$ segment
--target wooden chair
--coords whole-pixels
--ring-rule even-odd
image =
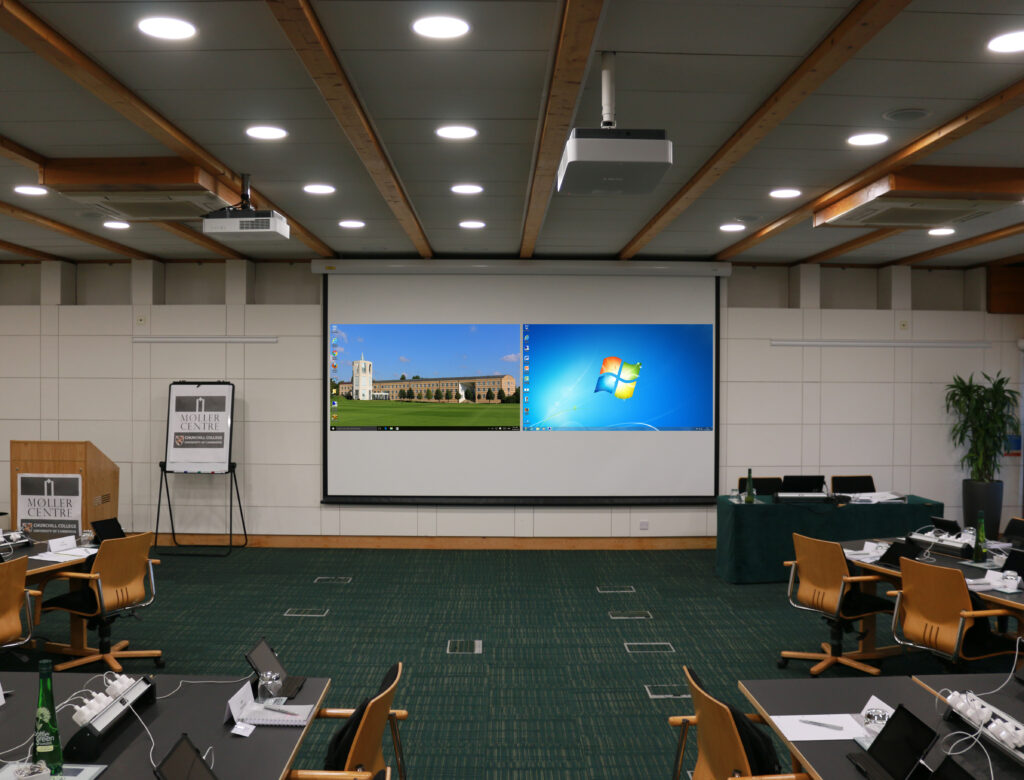
[[[23,556],[0,564],[0,649],[6,650],[24,645],[32,640],[33,615],[32,596],[40,597],[42,592],[26,588],[25,583],[28,558]],[[21,615],[23,606],[25,615],[24,636]]]
[[[156,595],[153,565],[160,562],[147,557],[155,535],[151,532],[103,541],[95,557],[91,572],[59,572],[50,579],[68,579],[72,585],[69,592],[48,600],[42,604],[42,611],[60,610],[88,620],[88,625],[98,629],[99,648],[77,647],[72,644],[45,643],[45,650],[79,657],[53,667],[59,671],[102,660],[115,672],[123,671],[118,658],[153,658],[158,666],[163,666],[162,650],[125,650],[129,642],[125,639],[111,646],[111,625],[117,617],[129,614],[152,603]],[[149,594],[145,587],[148,572]]]
[[[387,672],[376,695],[366,703],[351,743],[343,770],[291,770],[287,776],[288,780],[363,780],[370,778],[378,780],[382,771],[390,778],[390,770],[385,764],[382,747],[385,725],[390,726],[399,780],[405,780],[405,760],[397,722],[408,719],[408,711],[391,709],[403,666],[399,661]],[[316,713],[317,718],[348,718],[356,716],[361,708],[351,709],[322,708]]]
[[[693,780],[722,780],[726,778],[739,778],[745,780],[755,777],[741,739],[731,710],[723,703],[709,695],[694,679],[689,667],[684,666],[683,670],[690,688],[695,715],[669,717],[670,726],[681,728],[673,773],[673,780],[680,779],[688,731],[691,726],[697,728],[698,756],[692,775]],[[784,774],[757,775],[758,780],[810,780],[807,773],[788,773]],[[763,719],[758,714],[745,714],[746,719],[763,724]]]
[[[835,476],[831,478],[832,494],[849,494],[856,493],[875,492],[875,487],[872,475],[857,475]]]
[[[830,641],[821,645],[823,652],[781,651],[778,666],[786,667],[789,659],[816,660],[820,662],[811,667],[810,674],[816,676],[837,663],[874,675],[879,675],[880,669],[862,662],[894,655],[900,649],[896,646],[874,648],[873,622],[861,636],[858,650],[844,654],[842,647],[843,634],[852,630],[852,623],[880,613],[891,613],[895,607],[892,602],[861,590],[861,584],[878,582],[884,579],[877,575],[851,576],[841,544],[820,540],[794,533],[793,538],[796,560],[783,563],[791,569],[787,596],[791,605],[798,609],[816,612],[824,617],[830,629]],[[799,584],[793,593],[798,578]]]
[[[892,625],[894,637],[900,645],[930,651],[957,666],[960,662],[1016,653],[1016,639],[991,632],[987,618],[1014,615],[1007,609],[974,609],[963,571],[902,558],[900,562],[902,579],[902,590],[889,592],[897,598]]]

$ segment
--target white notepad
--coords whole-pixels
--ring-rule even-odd
[[[245,723],[262,726],[304,726],[313,714],[314,705],[274,705],[275,710],[268,710],[261,704],[254,701],[250,684],[246,682],[228,701],[225,719],[231,718],[237,723]]]

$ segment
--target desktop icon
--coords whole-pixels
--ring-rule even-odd
[[[338,331],[338,325],[333,323],[330,327],[331,332],[333,333]]]
[[[332,362],[331,365],[332,371],[337,371],[338,365],[336,362]]]
[[[594,392],[607,392],[621,399],[628,399],[633,396],[640,369],[642,364],[638,362],[634,364],[625,362],[617,357],[611,356],[604,359]]]
[[[338,402],[337,400],[333,400],[331,403],[331,406],[334,407],[338,407]]]
[[[335,337],[331,339],[331,345],[333,346],[337,346],[338,344],[338,339]]]

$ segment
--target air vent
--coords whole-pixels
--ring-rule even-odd
[[[242,219],[238,221],[238,227],[240,231],[263,230],[269,230],[271,227],[271,220],[268,218],[260,218],[256,219]]]
[[[62,194],[78,202],[90,205],[107,215],[132,221],[161,220],[195,220],[210,212],[230,205],[212,193],[206,192],[144,192],[69,192]]]
[[[1024,187],[1024,169],[935,166],[911,166],[901,171],[888,175],[814,214],[814,225],[890,228],[930,228],[962,224],[976,218],[1019,204]]]

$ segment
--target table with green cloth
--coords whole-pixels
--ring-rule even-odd
[[[930,517],[943,515],[943,503],[909,494],[905,503],[853,504],[839,505],[829,502],[775,503],[772,498],[759,499],[753,504],[733,503],[728,496],[719,496],[717,500],[717,545],[716,572],[721,579],[731,583],[757,583],[787,581],[790,572],[782,563],[795,557],[791,536],[795,532],[818,539],[837,541],[871,538],[897,537],[930,524]]]

